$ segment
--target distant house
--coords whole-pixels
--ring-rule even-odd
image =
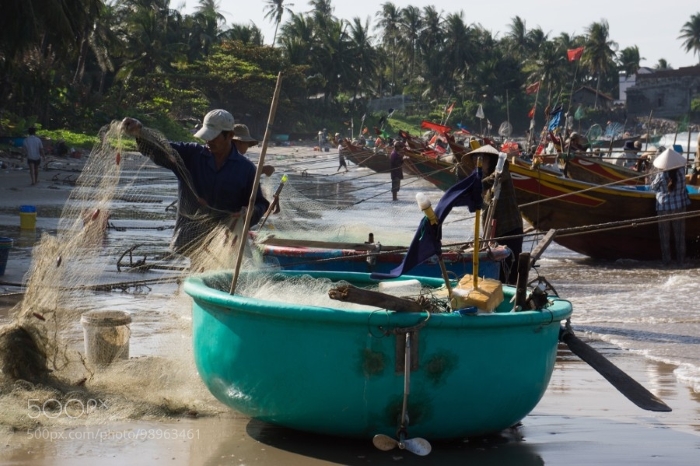
[[[654,70],[650,68],[646,67],[640,67],[635,74],[628,75],[626,72],[620,72],[619,77],[619,99],[616,104],[626,105],[627,96],[626,93],[628,89],[636,84],[637,75],[650,74],[654,72]]]
[[[689,113],[691,100],[700,96],[700,65],[689,67],[684,67],[674,70],[656,70],[652,73],[638,74],[634,85],[626,90],[626,97],[627,112],[630,117],[648,116],[651,112],[654,117],[661,118],[676,119]]]
[[[572,99],[572,107],[576,108],[579,104],[580,106],[593,108],[597,105],[598,108],[607,109],[613,108],[614,99],[610,96],[601,92],[596,92],[596,90],[589,86],[583,86],[573,92]],[[597,99],[595,98],[597,93]]]

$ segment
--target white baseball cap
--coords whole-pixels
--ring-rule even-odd
[[[234,118],[228,111],[221,109],[211,110],[205,117],[202,128],[197,131],[194,136],[204,140],[209,141],[217,137],[222,131],[233,131],[234,127]]]

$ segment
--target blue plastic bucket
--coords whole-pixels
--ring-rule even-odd
[[[13,239],[6,237],[0,237],[0,276],[4,275],[9,255],[9,251],[13,246]]]
[[[36,219],[37,215],[36,211],[36,207],[32,205],[21,205],[20,208],[20,228],[27,230],[35,229],[36,225]]]

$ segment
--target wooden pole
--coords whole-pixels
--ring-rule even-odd
[[[238,252],[235,268],[231,283],[230,294],[234,294],[238,278],[244,250],[247,243],[247,239],[259,184],[268,144],[271,134],[271,128],[275,115],[279,98],[282,78],[281,71],[278,75],[275,89],[272,101],[262,147],[257,166],[254,183],[246,214],[245,221]]]
[[[478,279],[479,257],[480,244],[479,243],[480,226],[481,216],[481,209],[477,209],[475,213],[474,239],[473,258],[473,269],[472,273],[473,279],[473,289],[477,290],[478,286]],[[476,169],[481,171],[482,163],[481,154],[477,158],[477,164]]]

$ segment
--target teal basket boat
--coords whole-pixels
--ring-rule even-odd
[[[539,402],[549,383],[555,363],[560,323],[573,313],[570,302],[552,296],[544,310],[511,312],[514,288],[504,286],[505,301],[492,313],[469,315],[454,313],[410,313],[381,310],[357,310],[291,304],[281,295],[264,300],[229,294],[226,284],[231,282],[231,274],[221,272],[187,278],[183,290],[193,298],[193,335],[194,355],[199,375],[215,397],[237,411],[252,418],[298,430],[346,437],[371,438],[377,434],[396,435],[400,425],[404,395],[405,334],[411,330],[410,394],[407,398],[408,425],[404,426],[411,435],[434,439],[450,439],[498,432],[521,421]],[[378,284],[367,273],[285,271],[250,273],[276,280],[297,280],[304,275],[326,280],[329,289],[343,281],[360,287]],[[418,279],[424,287],[441,288],[443,280],[405,275],[399,280]]]

